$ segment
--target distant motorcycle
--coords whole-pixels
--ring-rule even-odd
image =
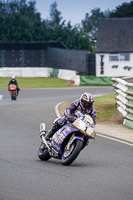
[[[16,85],[12,84],[10,86],[9,84],[9,89],[11,97],[11,100],[16,100],[17,98],[17,89]]]
[[[68,121],[68,123],[58,130],[53,136],[49,142],[45,138],[45,134],[47,134],[47,132],[45,129],[45,123],[41,123],[40,126],[40,136],[42,140],[42,143],[38,150],[38,156],[41,160],[46,161],[50,159],[52,157],[57,159],[61,159],[63,165],[69,165],[76,159],[80,152],[84,147],[88,145],[89,141],[90,138],[95,140],[95,133],[94,128],[95,130],[95,125],[93,120],[91,116],[87,114],[83,115],[79,110],[75,112],[78,117],[72,122]],[[45,146],[42,150],[42,144]]]

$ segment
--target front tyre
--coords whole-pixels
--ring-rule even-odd
[[[38,152],[38,156],[40,160],[46,161],[50,159],[51,157],[49,154],[49,153],[47,148],[45,148],[42,150],[40,145]]]
[[[79,140],[74,140],[76,141],[72,144],[71,145],[69,151],[64,150],[64,152],[62,156],[62,164],[65,165],[69,165],[76,159],[83,147],[83,141]]]

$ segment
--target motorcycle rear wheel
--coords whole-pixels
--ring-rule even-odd
[[[16,100],[16,95],[11,94],[13,95],[11,95],[11,100]]]
[[[38,156],[40,160],[46,161],[50,159],[51,157],[49,154],[48,149],[46,147],[43,151],[40,147],[41,147],[40,145],[38,152]]]
[[[11,100],[14,100],[14,96],[12,94],[11,96]]]
[[[69,153],[66,153],[65,149],[64,152],[62,156],[62,164],[65,165],[69,165],[76,159],[83,147],[83,141],[79,140],[77,140],[72,144],[71,145]]]

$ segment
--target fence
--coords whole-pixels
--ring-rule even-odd
[[[78,72],[80,74],[89,74],[89,66],[88,59],[89,53],[88,51],[78,50],[73,50],[57,48],[48,48],[47,55],[47,67],[55,68],[60,69],[74,70]],[[95,69],[95,66],[94,67]]]
[[[95,55],[91,54],[87,51],[83,50],[72,50],[66,49],[66,47],[60,42],[45,42],[41,43],[0,43],[0,68],[12,68],[16,67],[25,68],[30,67],[34,68],[38,67],[42,68],[46,67],[51,68],[60,69],[75,70],[78,74],[83,75],[91,75],[95,76],[96,74],[95,59]]]
[[[127,78],[123,79],[119,78],[113,78],[112,81],[114,82],[113,87],[114,85],[114,89],[116,93],[117,107],[118,111],[123,115],[124,119],[124,120],[123,124],[131,128],[133,128],[133,77],[131,78]]]
[[[66,47],[60,42],[45,42],[39,43],[41,42],[32,43],[28,42],[26,43],[0,43],[0,67],[46,67],[47,63],[47,49],[51,47],[59,48],[61,49]]]

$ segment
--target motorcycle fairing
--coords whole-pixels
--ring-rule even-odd
[[[16,85],[12,84],[9,86],[9,90],[11,91],[15,91],[16,89]]]
[[[82,131],[80,132],[82,132],[89,136],[89,137],[93,134],[94,130],[94,123],[95,122],[91,121],[91,117],[90,119],[88,115],[86,118],[86,119],[85,121],[84,118],[81,117],[76,119],[73,124],[74,127],[80,130]],[[88,121],[87,119],[87,117],[89,119]],[[81,127],[83,128],[80,128]]]
[[[59,157],[61,156],[63,152],[62,151],[62,145],[65,139],[73,132],[77,132],[78,131],[79,133],[79,130],[71,125],[72,124],[67,124],[60,129],[53,135],[51,143],[51,147],[56,151],[56,155],[58,151],[58,156],[55,157]],[[84,141],[81,137],[75,136],[73,136],[72,140],[71,140],[73,144],[74,140],[79,139]]]

